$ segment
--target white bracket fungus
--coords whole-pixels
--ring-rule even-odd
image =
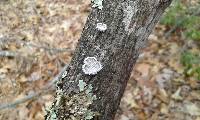
[[[107,28],[107,25],[103,23],[97,23],[97,24],[96,28],[100,31],[104,32]]]
[[[102,68],[102,66],[100,62],[98,61],[97,60],[95,57],[86,57],[84,60],[84,65],[83,63],[82,69],[84,73],[90,75],[94,75],[98,73],[96,72],[99,72]]]

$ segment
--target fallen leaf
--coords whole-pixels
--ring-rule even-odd
[[[136,71],[137,71],[141,73],[141,77],[145,77],[145,78],[149,75],[150,65],[145,63],[143,63],[138,65],[137,64]]]
[[[178,89],[171,97],[176,100],[182,100],[183,98],[182,96],[181,98],[180,91],[181,93],[181,88],[179,87]]]
[[[192,103],[188,103],[186,104],[185,104],[183,108],[184,108],[183,111],[184,112],[189,114],[193,116],[200,116],[200,106],[199,108],[196,104]]]
[[[161,105],[160,112],[163,114],[168,114],[169,111],[167,105],[163,103]]]
[[[156,95],[160,100],[166,103],[170,102],[169,101],[168,95],[166,91],[164,90],[166,89],[158,89],[158,93]]]

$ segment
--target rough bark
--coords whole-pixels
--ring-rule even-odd
[[[92,119],[99,120],[112,120],[118,108],[122,96],[131,72],[140,52],[140,49],[144,47],[147,42],[147,38],[164,11],[170,4],[172,0],[103,0],[103,9],[93,8],[88,18],[75,52],[70,64],[60,80],[57,84],[58,89],[56,98],[52,106],[48,111],[45,119],[72,120]],[[88,75],[83,72],[82,67],[84,63],[83,62],[86,57],[96,57],[103,67],[96,75]],[[99,31],[96,27],[97,23],[103,23],[107,25],[107,30],[103,31]],[[80,81],[83,83],[80,87]]]

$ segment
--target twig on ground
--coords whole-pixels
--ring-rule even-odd
[[[62,75],[66,70],[68,67],[68,65],[65,65],[62,69],[56,76],[56,78],[55,76],[53,80],[50,80],[52,81],[48,84],[53,85],[51,84],[56,84],[57,81],[61,79]]]
[[[73,51],[68,48],[60,48],[62,49],[56,48],[52,48],[44,46],[40,46],[32,43],[28,43],[23,41],[17,41],[21,43],[22,43],[27,46],[34,47],[40,49],[46,50],[47,51],[51,51],[56,53],[61,52],[71,52]]]
[[[13,108],[20,104],[21,104],[30,100],[36,99],[40,96],[44,95],[52,91],[55,91],[56,88],[55,83],[60,79],[62,75],[65,71],[67,69],[68,65],[65,65],[63,69],[57,74],[55,78],[52,78],[54,79],[50,81],[49,84],[46,85],[43,89],[36,93],[34,93],[30,95],[26,96],[23,98],[15,101],[11,103],[5,104],[1,104],[0,106],[0,110],[2,110],[8,108]]]
[[[1,51],[0,52],[0,57],[15,57],[19,55],[19,53],[11,51],[5,50]]]
[[[45,94],[49,93],[51,91],[56,90],[52,88],[48,89],[46,89],[41,91],[37,93],[34,93],[23,98],[15,101],[11,103],[5,104],[0,105],[0,110],[2,110],[8,108],[13,108],[17,106],[17,105],[25,102],[33,99]]]
[[[47,51],[56,52],[54,53],[63,52],[71,52],[74,51],[69,48],[52,48],[45,46],[43,46],[32,43],[29,42],[29,43],[25,41],[10,37],[5,36],[1,36],[0,39],[0,45],[7,44],[11,42],[15,42],[19,44],[32,47],[45,50]]]

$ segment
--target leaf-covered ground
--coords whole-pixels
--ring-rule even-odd
[[[44,119],[45,112],[45,108],[51,104],[55,90],[51,89],[52,81],[65,65],[69,63],[87,17],[91,8],[90,0],[17,0],[1,0],[0,3],[0,120],[40,120]],[[178,31],[167,38],[163,37],[170,28],[164,25],[158,25],[150,36],[148,45],[143,51],[133,71],[116,117],[116,120],[200,120],[200,80],[198,76],[198,69],[193,70],[194,67],[198,66],[198,56],[200,52],[200,43],[193,41],[181,36]],[[23,98],[29,96],[37,94],[40,93],[43,95],[37,95],[23,102]],[[184,53],[193,53],[191,55]],[[10,103],[14,103],[9,106]]]

